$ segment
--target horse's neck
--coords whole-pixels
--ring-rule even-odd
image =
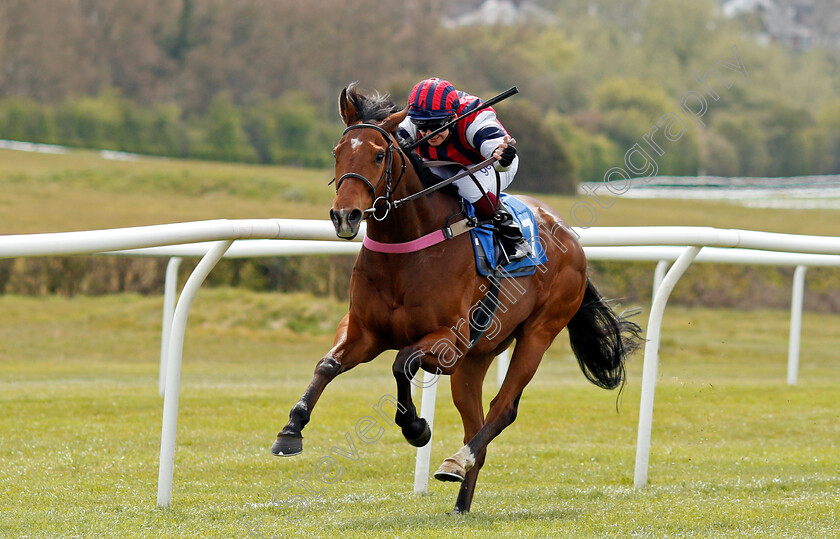
[[[392,209],[384,220],[379,221],[368,219],[367,234],[374,240],[387,243],[398,243],[411,241],[440,228],[446,224],[448,218],[460,210],[459,202],[449,195],[439,192],[434,192],[429,195],[412,200],[403,204],[396,209]],[[401,198],[420,191],[423,187],[419,180],[406,182],[406,186],[402,189],[403,193],[396,193],[394,198]]]

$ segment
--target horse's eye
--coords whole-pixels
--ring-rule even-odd
[[[384,159],[385,157],[385,153],[383,152],[378,152],[376,155],[376,161],[377,163],[381,163]]]

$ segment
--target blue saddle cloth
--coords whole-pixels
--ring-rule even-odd
[[[502,193],[500,199],[521,227],[524,236],[531,246],[532,256],[509,264],[502,268],[508,274],[513,277],[525,276],[534,274],[538,265],[548,261],[541,244],[536,238],[539,233],[536,221],[530,208],[514,196]],[[477,270],[480,275],[486,276],[498,273],[500,262],[503,258],[497,250],[493,230],[489,225],[476,227],[470,231],[474,250]],[[465,200],[468,216],[475,217],[474,206]]]

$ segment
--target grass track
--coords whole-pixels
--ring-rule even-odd
[[[457,486],[432,482],[430,496],[411,495],[414,450],[404,442],[396,428],[385,425],[381,438],[367,445],[354,438],[354,426],[382,396],[394,392],[388,357],[345,374],[327,389],[307,429],[304,455],[291,459],[271,458],[266,450],[309,379],[316,361],[330,345],[331,335],[320,326],[290,329],[283,323],[289,312],[316,307],[324,320],[335,321],[343,312],[343,305],[302,295],[284,296],[227,290],[203,290],[196,301],[187,334],[181,396],[173,505],[168,511],[155,508],[161,405],[157,392],[159,298],[124,296],[61,298],[0,297],[0,426],[5,434],[0,450],[0,537],[246,537],[257,526],[254,536],[275,537],[837,537],[840,533],[840,361],[840,316],[805,315],[800,385],[785,385],[787,312],[668,309],[664,328],[651,457],[650,488],[640,492],[631,488],[642,354],[629,364],[629,381],[616,414],[616,394],[587,385],[561,335],[523,396],[518,420],[491,445],[470,515],[449,516]],[[433,443],[433,466],[460,447],[462,432],[444,380],[440,390]],[[343,474],[327,486],[309,478],[320,499],[294,484],[335,448],[348,448],[347,434],[355,441],[357,460],[336,456]],[[242,310],[276,303],[283,310],[252,309],[256,319],[242,323]],[[488,381],[486,402],[492,397],[492,381]]]
[[[228,290],[202,290],[192,312],[185,350],[173,505],[168,511],[154,508],[162,401],[156,394],[161,299],[127,295],[77,299],[0,297],[0,484],[0,537],[248,537],[274,537],[840,537],[840,315],[805,315],[800,383],[792,389],[785,384],[788,312],[667,309],[661,349],[660,383],[657,390],[649,489],[637,492],[631,487],[638,413],[641,353],[629,365],[629,381],[616,414],[615,395],[586,384],[561,335],[523,396],[519,419],[490,446],[471,515],[449,516],[457,486],[432,482],[430,496],[411,495],[414,451],[391,426],[372,444],[357,443],[358,459],[337,458],[343,474],[316,498],[297,485],[278,494],[278,489],[310,472],[335,447],[347,447],[346,436],[379,398],[394,391],[388,357],[345,374],[326,391],[306,432],[305,453],[293,459],[271,458],[266,450],[311,376],[314,363],[330,347],[330,333],[344,306],[300,295],[283,296]],[[90,151],[58,156],[0,151],[2,234],[83,230],[221,218],[324,218],[332,195],[330,172],[152,159],[129,163],[104,161]],[[840,212],[748,209],[719,202],[624,199],[597,209],[597,226],[690,225],[816,234],[840,230]],[[462,433],[445,381],[441,386],[433,444],[433,467],[460,446]],[[590,197],[542,197],[563,213],[576,201],[596,202]],[[488,381],[486,403],[494,395]],[[306,512],[293,503],[307,501]]]
[[[0,234],[52,232],[135,226],[220,218],[295,218],[328,219],[327,211],[334,194],[334,187],[327,184],[333,171],[164,159],[143,159],[135,162],[105,161],[93,152],[78,151],[63,155],[48,155],[0,150]],[[644,226],[661,225],[706,226],[804,234],[831,234],[840,229],[840,212],[829,210],[789,210],[744,208],[727,202],[696,200],[674,200],[614,199],[601,189],[598,196],[569,197],[537,195],[555,208],[573,225],[594,226]],[[589,204],[593,208],[570,217],[569,210],[577,202]]]

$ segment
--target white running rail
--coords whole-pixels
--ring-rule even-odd
[[[266,251],[283,249],[282,254],[303,254],[353,252],[361,247],[346,242],[322,241],[335,239],[333,225],[328,221],[277,219],[259,220],[220,220],[92,231],[0,236],[0,258],[106,253],[172,257],[201,256],[202,260],[188,280],[176,304],[174,300],[174,288],[167,288],[162,335],[162,371],[165,366],[163,418],[157,504],[161,506],[170,506],[173,486],[175,437],[184,334],[190,306],[200,285],[222,256],[272,256]],[[788,382],[795,383],[798,366],[799,337],[805,269],[809,266],[840,266],[840,237],[809,236],[702,227],[603,227],[590,229],[574,229],[591,259],[658,261],[653,302],[647,328],[648,343],[645,349],[634,485],[638,488],[646,486],[661,323],[668,297],[682,274],[692,261],[796,266],[792,306]],[[415,478],[415,491],[424,491],[428,482],[430,444],[419,449]],[[431,420],[433,415],[436,384],[423,390],[421,414]],[[318,240],[319,245],[303,242],[237,242],[242,239],[259,240]],[[665,273],[666,264],[673,261],[673,266]],[[166,272],[177,276],[176,268]]]

